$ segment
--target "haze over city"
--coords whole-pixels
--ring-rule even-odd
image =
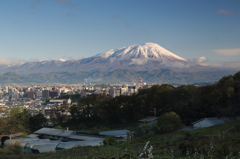
[[[149,1],[141,0],[133,0],[129,1],[125,0],[118,1],[114,0],[93,0],[89,1],[85,0],[80,1],[74,0],[27,0],[23,1],[13,0],[1,0],[0,13],[1,25],[0,34],[1,38],[0,51],[1,51],[0,64],[15,64],[20,62],[39,61],[37,60],[77,59],[92,56],[113,49],[129,46],[135,44],[140,45],[150,41],[158,44],[179,56],[191,61],[201,62],[204,65],[209,65],[231,67],[239,68],[240,62],[240,2],[236,0],[204,0],[192,1],[188,0],[178,1],[167,1],[153,0]]]

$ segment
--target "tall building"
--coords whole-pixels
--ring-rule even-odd
[[[59,93],[58,95],[58,91],[55,91],[51,92],[50,90],[49,95],[51,98],[58,97]]]
[[[45,99],[49,97],[49,90],[43,90],[42,93],[42,98],[44,98]]]
[[[120,96],[121,94],[121,89],[115,89],[111,88],[113,89],[109,89],[109,95],[112,97]]]
[[[138,86],[128,86],[128,91],[130,94],[135,93],[137,93],[139,88]]]
[[[121,90],[121,95],[124,95],[128,93],[128,88],[124,87],[126,88],[120,88]]]
[[[13,100],[14,99],[18,99],[19,97],[19,92],[15,91],[17,92],[13,92],[12,95]]]
[[[5,92],[8,93],[8,86],[5,87]]]
[[[35,95],[33,91],[29,91],[31,92],[28,92],[28,98],[34,99],[35,97]]]
[[[1,90],[0,95],[0,99],[4,98],[3,97],[3,92]]]
[[[42,97],[42,91],[36,90],[38,91],[33,92],[35,93],[35,97]]]
[[[12,97],[13,89],[8,89],[8,93],[10,97]]]

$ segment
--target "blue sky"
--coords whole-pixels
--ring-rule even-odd
[[[201,56],[205,64],[219,65],[229,67],[240,67],[240,0],[20,0],[0,0],[0,64],[3,63],[7,64],[22,61],[63,59],[73,59],[91,56],[105,51],[135,44],[143,44],[147,42],[153,42],[186,59],[198,60]]]

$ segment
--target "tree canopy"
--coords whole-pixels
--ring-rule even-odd
[[[0,133],[3,134],[14,134],[22,132],[28,133],[29,131],[29,115],[27,110],[19,107],[16,107],[9,110],[4,111],[3,113],[7,114],[6,115],[4,118],[0,118]]]

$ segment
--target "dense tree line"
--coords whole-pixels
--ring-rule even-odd
[[[78,104],[71,107],[72,120],[81,122],[95,119],[96,121],[100,121],[106,125],[110,125],[115,123],[126,124],[136,122],[140,119],[149,116],[153,116],[153,110],[156,109],[157,116],[160,116],[168,112],[174,112],[179,115],[184,124],[188,125],[195,121],[205,117],[226,117],[226,116],[234,118],[239,115],[240,111],[240,72],[238,72],[233,76],[226,76],[214,84],[200,87],[193,85],[183,85],[178,87],[174,87],[171,85],[166,84],[160,85],[155,85],[150,88],[140,89],[137,94],[133,94],[132,96],[118,96],[114,98],[108,97],[103,94],[99,95],[85,97],[78,100]]]

